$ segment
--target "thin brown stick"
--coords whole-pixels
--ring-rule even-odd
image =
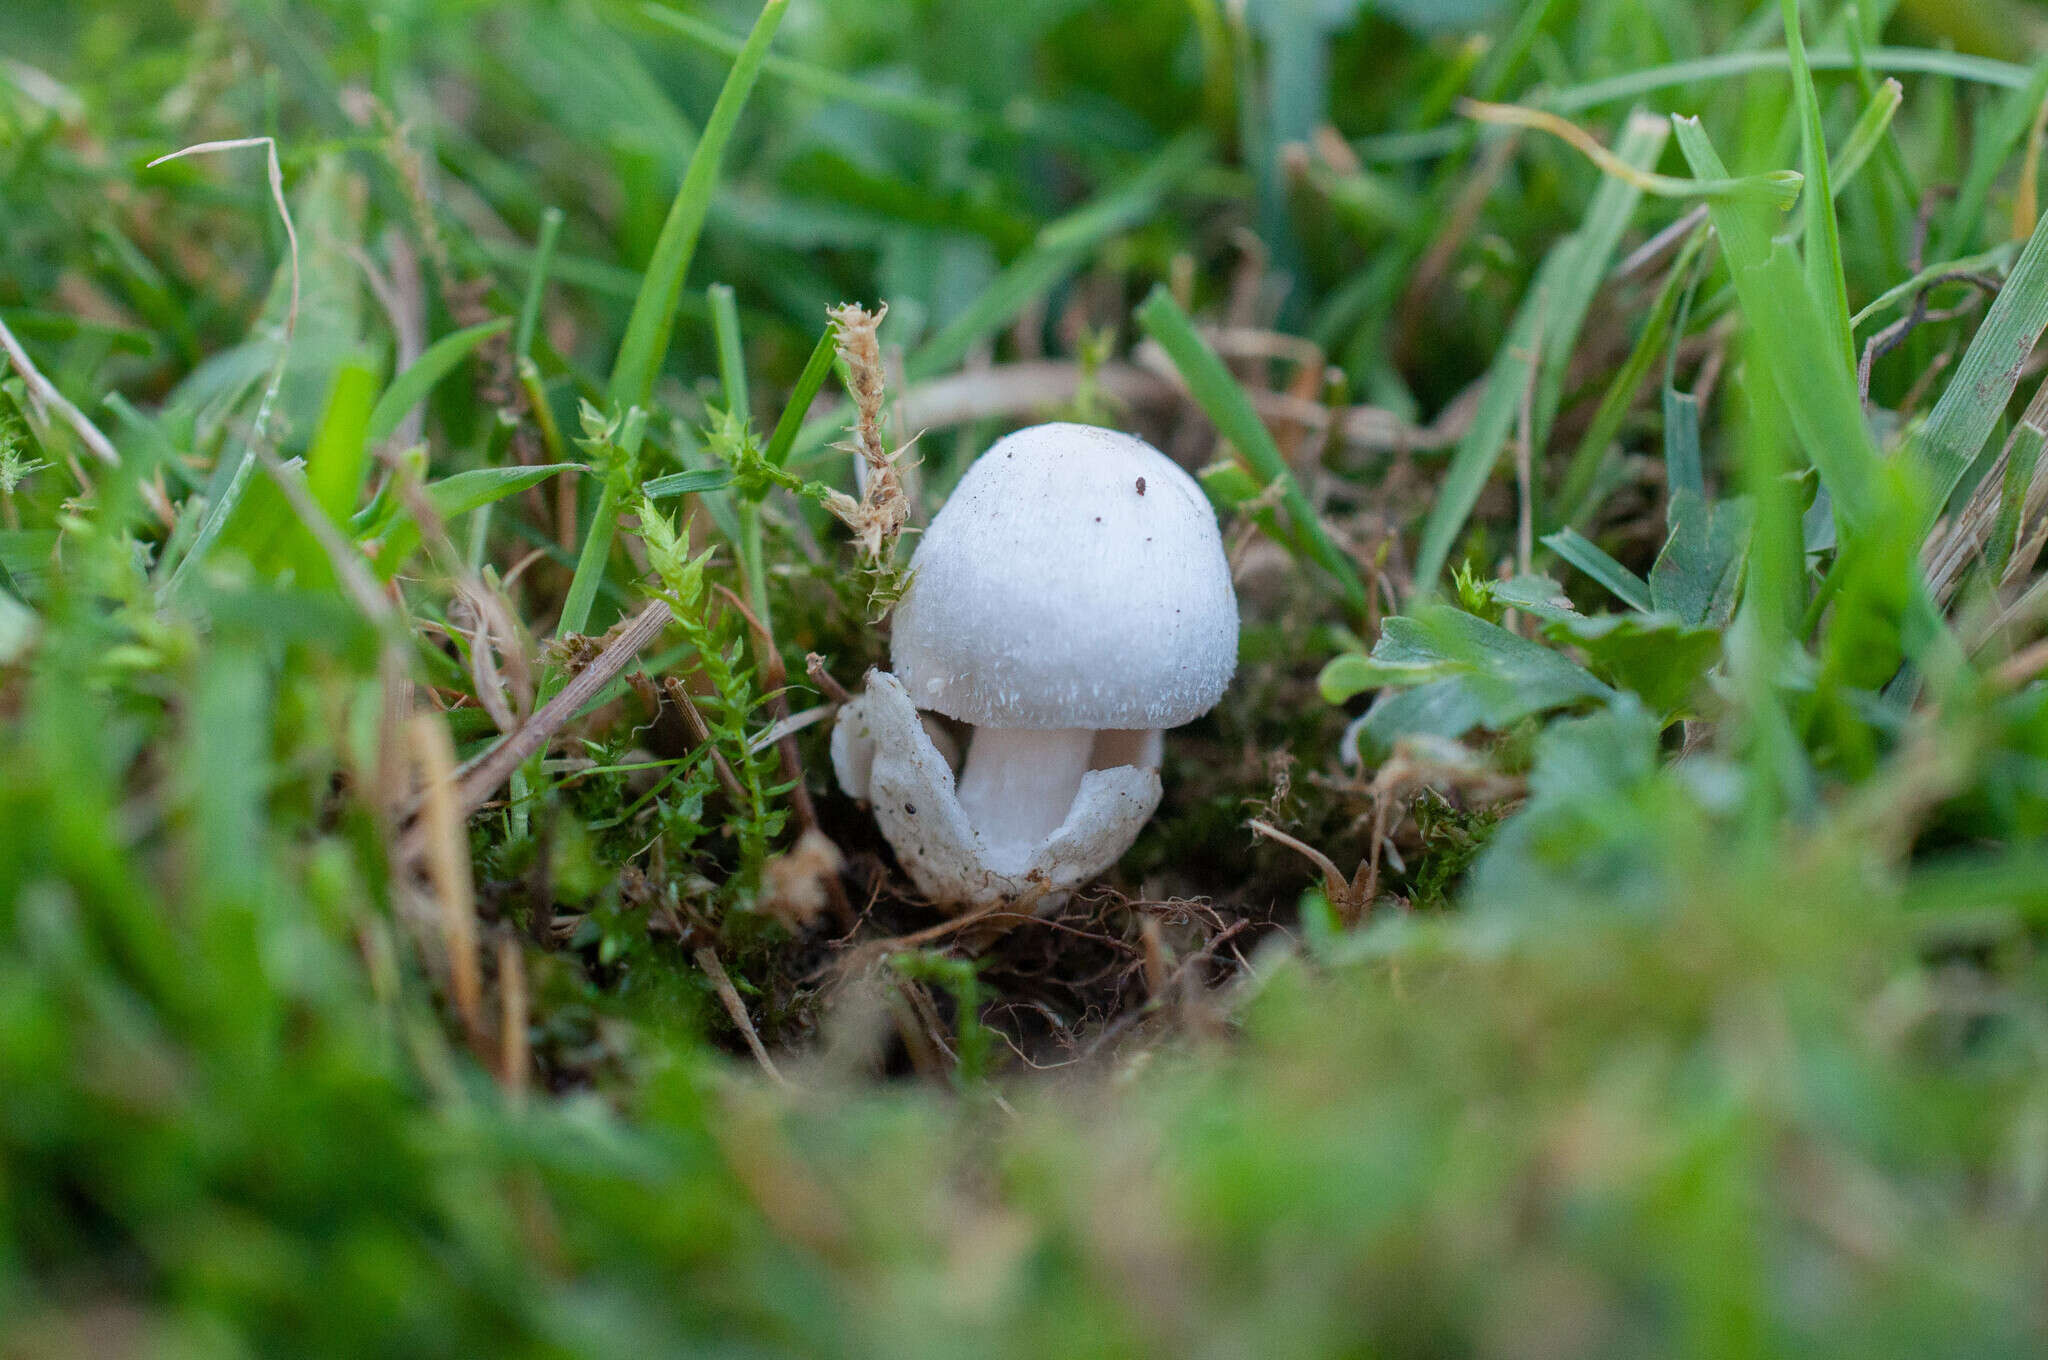
[[[0,345],[13,369],[21,378],[33,403],[58,415],[95,459],[109,467],[119,467],[121,460],[113,444],[81,410],[67,398],[42,374],[12,331],[0,319]],[[138,486],[151,509],[167,527],[174,522],[175,512],[161,486],[153,482],[139,481]]]
[[[480,1046],[485,1032],[473,886],[466,833],[454,799],[454,758],[445,723],[436,714],[421,711],[408,722],[408,735],[422,792],[419,841],[424,870],[434,896],[441,939],[448,965],[450,996],[472,1046]]]
[[[1029,360],[959,373],[925,382],[906,391],[894,405],[899,428],[931,432],[984,421],[1039,417],[1072,405],[1089,378],[1079,363]],[[1299,424],[1337,438],[1354,454],[1439,450],[1457,443],[1470,419],[1470,402],[1454,403],[1433,425],[1417,426],[1382,408],[1364,404],[1337,408],[1335,416],[1321,402],[1300,400],[1281,393],[1253,389],[1249,394],[1262,417],[1272,426]],[[1092,375],[1097,391],[1118,407],[1159,413],[1192,403],[1176,375],[1148,343],[1139,347],[1138,363],[1103,363]],[[1226,353],[1233,335],[1266,335],[1266,332],[1207,332],[1220,351]],[[844,403],[836,412],[821,412],[844,418]]]
[[[1938,603],[1948,601],[1961,580],[1966,566],[1984,550],[1997,522],[2003,502],[2007,470],[2019,439],[2028,433],[2048,438],[2048,382],[2037,389],[2021,419],[2007,439],[1999,455],[1958,516],[1931,535],[1921,554],[1929,586]]]
[[[1994,683],[1999,690],[2006,692],[2016,691],[2048,670],[2048,639],[2035,643],[2011,657],[1999,666],[1994,675]]]
[[[727,1013],[741,1033],[758,1064],[777,1085],[787,1089],[791,1085],[774,1064],[748,1014],[742,1000],[714,950],[707,946],[695,950],[694,958],[712,984]]]
[[[560,693],[491,750],[455,772],[460,784],[454,802],[464,820],[473,813],[528,759],[545,748],[550,740],[657,636],[672,618],[667,604],[656,600],[625,626],[588,666],[571,679]],[[405,843],[410,849],[419,833],[417,825]]]
[[[500,937],[498,955],[498,976],[500,999],[500,1078],[510,1100],[516,1105],[523,1101],[530,1084],[531,1054],[528,1035],[529,1005],[522,944],[516,935],[508,932]]]
[[[118,467],[121,460],[110,440],[67,398],[39,371],[12,331],[0,319],[0,349],[4,349],[12,365],[35,401],[55,411],[74,432],[81,442],[94,457],[107,466]]]
[[[852,695],[826,669],[824,657],[817,653],[808,653],[806,659],[806,673],[824,696],[832,703],[842,705],[851,701]]]
[[[1255,834],[1287,847],[1310,861],[1323,874],[1326,890],[1334,905],[1341,906],[1350,895],[1350,883],[1331,859],[1319,850],[1262,820],[1254,819],[1247,824]]]
[[[694,741],[706,751],[722,787],[733,802],[744,805],[748,795],[724,755],[716,749],[709,726],[685,685],[674,676],[664,679],[664,688],[671,702],[675,704]]]

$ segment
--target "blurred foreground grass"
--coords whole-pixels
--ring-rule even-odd
[[[0,1354],[1745,1355],[2037,1355],[2048,1274],[2048,682],[2039,339],[2048,325],[2039,8],[2017,3],[1806,5],[1802,66],[1775,5],[1628,0],[1467,3],[733,3],[15,3],[0,36],[0,320],[17,351],[0,382]],[[852,484],[840,382],[791,404],[845,300],[887,305],[891,439],[914,444],[925,509],[1004,428],[1052,415],[1135,427],[1203,473],[1234,549],[1246,619],[1240,680],[1217,713],[1170,738],[1163,812],[1105,886],[1049,921],[995,918],[960,930],[913,897],[866,816],[831,787],[819,724],[785,752],[763,735],[884,659],[891,562],[864,566],[819,499]],[[472,798],[448,774],[523,730],[638,619],[638,658]],[[289,236],[256,144],[149,166],[182,146],[274,136]]]

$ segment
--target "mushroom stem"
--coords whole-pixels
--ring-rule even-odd
[[[1087,728],[1042,730],[975,727],[957,788],[958,800],[969,821],[990,847],[1036,848],[1064,822],[1078,794],[1083,775],[1089,770],[1095,733]]]

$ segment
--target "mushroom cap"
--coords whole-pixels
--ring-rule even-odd
[[[1238,608],[1215,516],[1198,483],[1172,461],[1137,436],[1061,422],[1028,428],[999,440],[975,462],[923,536],[912,562],[913,578],[895,613],[892,665],[916,705],[975,725],[998,728],[1162,729],[1192,721],[1216,705],[1236,670]]]

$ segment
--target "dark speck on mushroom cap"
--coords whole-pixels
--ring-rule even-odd
[[[1192,477],[1140,438],[1096,427],[1057,423],[1023,430],[1000,441],[977,461],[922,537],[893,627],[892,666],[917,706],[985,727],[1152,729],[1178,726],[1213,708],[1235,672],[1238,622],[1235,598],[1214,512]]]

